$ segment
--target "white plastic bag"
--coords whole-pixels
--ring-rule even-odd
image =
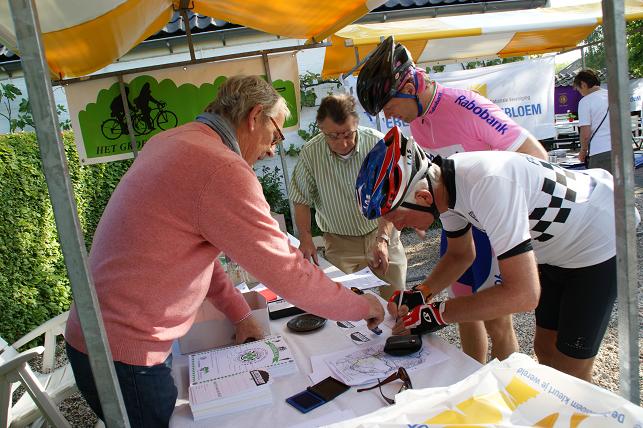
[[[515,353],[503,362],[493,361],[465,379],[448,387],[404,391],[396,396],[396,404],[358,418],[331,425],[334,428],[363,427],[376,428],[400,427],[411,428],[444,427],[528,427],[566,428],[643,427],[643,409],[619,396],[599,387],[539,364],[527,355]]]

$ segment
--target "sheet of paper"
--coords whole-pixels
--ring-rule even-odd
[[[312,419],[305,422],[294,425],[287,426],[290,428],[315,428],[338,422],[344,421],[356,417],[355,413],[352,410],[348,409],[349,410],[337,411]]]
[[[289,233],[287,233],[287,236],[289,240],[291,245],[297,248],[299,247],[300,243],[299,239]]]
[[[390,327],[383,323],[379,326],[382,331],[382,335],[378,335],[368,329],[366,321],[362,320],[358,321],[337,321],[336,324],[339,328],[341,332],[345,334],[355,345],[362,345],[373,341],[377,341],[384,337],[390,336],[392,332]]]
[[[376,276],[369,267],[367,267],[357,272],[343,275],[338,277],[332,278],[334,282],[340,282],[347,287],[355,287],[362,290],[387,285],[387,283]]]
[[[245,293],[250,291],[250,290],[248,286],[245,282],[242,282],[238,284],[234,287],[237,289],[242,293]]]
[[[312,369],[313,371],[309,374],[309,378],[310,378],[313,384],[315,384],[325,379],[330,376],[335,377],[333,373],[328,366],[324,361],[324,355],[314,355],[310,357]]]
[[[421,350],[413,354],[400,357],[388,355],[383,350],[386,340],[376,341],[360,347],[341,351],[325,355],[322,359],[334,374],[346,384],[355,386],[373,382],[386,377],[395,371],[400,367],[404,367],[409,372],[439,363],[447,359],[447,355],[437,349],[431,348],[425,343]]]

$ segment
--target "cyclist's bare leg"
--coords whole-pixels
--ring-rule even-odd
[[[475,321],[473,322],[464,322],[458,324],[462,351],[474,359],[484,364],[487,361],[488,345],[487,333],[483,321]]]
[[[534,349],[537,357],[540,364],[546,365],[568,374],[592,383],[592,369],[595,358],[581,359],[570,357],[560,352],[556,347],[557,335],[557,331],[542,328],[537,326],[534,343]]]
[[[487,334],[488,334],[491,342],[491,359],[496,358],[500,360],[503,360],[513,353],[519,350],[518,342],[513,327],[512,318],[511,314],[491,320],[488,320],[484,322]]]

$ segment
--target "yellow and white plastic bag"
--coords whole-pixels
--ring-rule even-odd
[[[396,404],[357,418],[331,425],[332,428],[347,428],[366,427],[370,428],[487,427],[600,428],[612,427],[625,428],[643,428],[643,409],[621,397],[609,391],[537,363],[527,355],[516,353],[504,361],[494,360],[463,380],[448,387],[432,388],[404,391],[396,396]]]

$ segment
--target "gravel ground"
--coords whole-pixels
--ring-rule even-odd
[[[618,393],[619,385],[619,352],[616,310],[616,305],[594,366],[594,382],[605,389]],[[439,237],[439,230],[432,229],[428,232],[425,240],[420,240],[413,232],[405,231],[401,236],[406,249],[408,260],[408,278],[423,278],[430,272],[438,259]],[[60,408],[64,415],[74,427],[93,427],[97,419],[80,394],[77,394],[62,402]],[[533,313],[514,314],[514,325],[518,339],[521,352],[535,358],[533,347],[533,339],[535,328],[535,321]],[[636,204],[639,211],[643,213],[643,168],[635,171],[635,190]],[[448,326],[437,333],[446,340],[459,347],[459,340],[456,326]],[[643,331],[640,327],[643,322],[643,295],[639,292],[639,359],[643,361]],[[637,236],[639,290],[643,273],[641,269],[641,260],[643,256],[643,229],[639,228]],[[62,345],[59,349],[59,364],[65,363],[65,359]],[[643,377],[639,371],[641,402],[643,402]],[[418,282],[409,282],[409,285],[414,285]],[[36,367],[40,362],[35,362]]]

